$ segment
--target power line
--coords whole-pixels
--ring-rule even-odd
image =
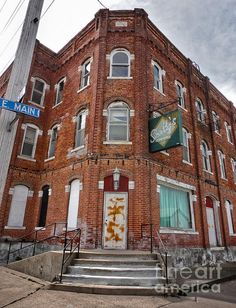
[[[109,9],[99,0],[97,0],[101,6],[102,5],[105,9]]]
[[[2,75],[9,66],[11,62],[12,63],[15,57],[15,53],[6,64],[1,71],[0,76],[2,76]]]
[[[9,18],[6,23],[4,27],[0,33],[1,34],[7,29],[14,19],[18,12],[22,6],[24,4],[25,0],[19,0],[18,4],[17,5]]]
[[[15,32],[8,41],[4,48],[0,54],[0,57],[3,55],[12,41],[22,26],[23,25],[23,21],[19,26]]]
[[[55,1],[56,0],[52,0],[52,1],[44,12],[40,18],[40,20],[43,18],[48,11]]]
[[[0,14],[1,12],[5,6],[5,5],[7,1],[8,0],[5,0],[5,1],[0,9]]]

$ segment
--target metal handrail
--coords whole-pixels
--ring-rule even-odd
[[[56,235],[56,233],[57,225],[64,224],[64,225],[67,223],[63,222],[55,222],[57,223],[52,223],[46,226],[32,232],[28,233],[28,234],[13,241],[10,241],[9,244],[7,259],[7,264],[9,263],[10,255],[14,253],[19,252],[24,249],[28,247],[33,246],[33,251],[32,256],[36,255],[35,254],[35,252],[36,244],[47,241],[48,240],[53,238],[57,238],[64,234],[64,232],[58,235]],[[53,231],[53,235],[47,237],[40,240],[37,239],[38,235],[38,232],[43,231],[47,232],[47,229],[52,226],[54,226]],[[28,239],[28,237],[33,234],[34,234],[33,243],[30,244],[23,247],[23,243]],[[13,243],[17,243],[15,242],[19,242],[21,243],[20,248],[11,251],[11,247]]]
[[[62,281],[62,277],[64,269],[65,266],[67,262],[76,249],[78,249],[78,253],[79,255],[80,248],[81,230],[80,228],[68,231],[66,226],[66,228],[64,244],[62,259],[60,275],[59,280],[60,284]],[[70,232],[76,232],[72,238],[68,238],[67,235],[68,233],[72,233]],[[70,247],[69,254],[66,258],[65,254],[66,252],[68,247]],[[73,249],[73,244],[74,242],[78,237],[78,242]]]

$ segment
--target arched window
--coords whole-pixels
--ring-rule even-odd
[[[55,155],[56,145],[58,133],[58,125],[55,125],[51,130],[51,134],[49,147],[48,154],[48,158],[54,157]]]
[[[130,53],[127,51],[123,49],[115,49],[111,54],[111,55],[110,76],[113,77],[117,78],[121,78],[130,77]]]
[[[204,108],[204,106],[202,102],[199,98],[197,98],[195,104],[196,105],[197,117],[198,121],[199,121],[203,123],[205,123],[205,116],[206,112]]]
[[[33,86],[31,96],[31,101],[37,104],[42,106],[44,102],[45,93],[46,87],[46,82],[39,78],[34,78],[33,76],[32,80],[33,82]]]
[[[44,227],[46,224],[47,211],[48,207],[49,191],[49,186],[47,185],[45,185],[42,189],[43,194],[42,195],[41,205],[39,218],[38,227]]]
[[[185,96],[184,98],[185,89],[183,85],[178,81],[176,81],[175,84],[176,84],[176,88],[178,100],[178,105],[183,108],[185,109],[186,108],[185,103]]]
[[[213,112],[212,110],[212,118],[214,131],[217,133],[220,133],[220,126],[219,117],[214,110]]]
[[[211,163],[210,159],[211,151],[210,152],[207,144],[205,141],[202,141],[201,146],[202,156],[203,164],[203,168],[206,172],[207,171],[211,172]]]
[[[81,68],[81,72],[80,89],[81,89],[89,85],[90,79],[90,73],[91,63],[91,59],[86,60],[82,65]]]
[[[159,65],[155,62],[153,62],[153,68],[154,84],[154,88],[161,92],[162,94],[163,92],[163,71]]]
[[[225,124],[226,135],[227,137],[227,141],[232,144],[233,143],[232,140],[231,127],[227,122],[223,123]]]
[[[189,135],[188,131],[184,128],[183,129],[183,161],[186,162],[191,162],[190,156],[189,139]]]
[[[233,206],[230,201],[227,200],[225,203],[226,211],[227,215],[228,227],[229,231],[229,235],[234,235],[235,233],[235,229],[233,215]]]
[[[75,143],[75,148],[82,146],[84,146],[85,142],[85,130],[86,120],[87,110],[83,110],[77,115],[76,120],[76,126]]]
[[[81,184],[79,179],[76,179],[72,181],[70,185],[70,193],[68,210],[67,221],[68,226],[67,224],[68,229],[73,229],[77,228],[78,222],[78,215],[79,203],[79,199]]]
[[[222,151],[218,151],[218,155],[219,161],[220,166],[221,178],[226,179],[226,175],[225,160],[225,156]]]
[[[235,159],[231,159],[232,170],[233,174],[234,183],[236,184],[236,160]]]
[[[66,78],[61,79],[58,83],[57,83],[55,87],[56,89],[56,95],[55,104],[54,104],[55,106],[61,103],[63,98],[63,94],[65,82]]]
[[[21,155],[26,157],[33,158],[34,158],[36,149],[37,141],[39,133],[39,128],[36,126],[32,124],[25,124],[24,126],[24,130],[25,130],[23,139],[21,151]]]
[[[25,212],[29,190],[27,186],[21,185],[17,185],[14,187],[11,205],[8,220],[8,226],[11,227],[23,227],[24,221]]]
[[[108,113],[107,134],[107,140],[110,141],[129,141],[129,127],[130,115],[130,111],[127,105],[123,102],[115,102],[111,104],[110,104],[108,108]]]

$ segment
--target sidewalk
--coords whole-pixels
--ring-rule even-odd
[[[85,294],[68,292],[55,291],[47,290],[48,283],[21,273],[0,266],[0,308],[8,307],[11,308],[46,308],[75,308],[79,307],[86,308],[109,308],[113,307],[118,308],[126,308],[128,307],[141,308],[145,307],[150,308],[167,307],[172,308],[186,308],[184,307],[199,308],[203,307],[210,308],[232,308],[236,306],[236,281],[231,281],[221,284],[221,293],[217,294],[208,293],[204,295],[192,294],[178,298],[174,297],[148,296],[124,296]],[[195,296],[198,296],[196,300]]]

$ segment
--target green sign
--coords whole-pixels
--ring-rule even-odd
[[[149,144],[150,152],[155,152],[182,145],[183,143],[182,123],[182,119],[180,111],[178,109],[171,112],[169,112],[159,117],[155,118],[149,119]]]

